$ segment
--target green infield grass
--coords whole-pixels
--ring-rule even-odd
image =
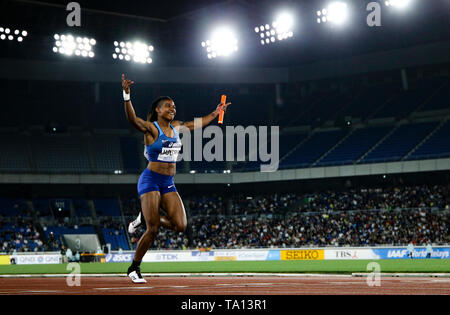
[[[380,266],[380,272],[385,273],[450,273],[450,259],[398,259],[394,260],[330,260],[308,261],[225,261],[203,262],[166,262],[142,263],[141,268],[141,273],[318,273],[341,274],[349,274],[359,272],[371,272],[374,270],[367,270],[367,265],[371,262],[377,262]],[[0,265],[0,274],[67,274],[73,271],[67,269],[68,264],[55,264],[53,265]],[[81,263],[81,274],[125,273],[129,265],[128,263]]]

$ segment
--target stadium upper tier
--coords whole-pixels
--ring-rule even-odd
[[[411,82],[408,90],[402,89],[399,82],[378,84],[351,89],[321,88],[311,83],[310,90],[287,85],[281,94],[283,102],[275,106],[276,93],[273,85],[228,85],[219,90],[214,86],[159,85],[159,90],[149,84],[148,89],[138,89],[134,94],[133,102],[139,116],[146,117],[150,100],[161,94],[171,95],[175,100],[177,107],[177,118],[182,119],[205,115],[213,110],[218,102],[217,95],[228,92],[232,105],[226,115],[225,126],[280,126],[279,151],[280,169],[438,158],[450,157],[450,106],[449,102],[450,80],[446,77],[433,77]],[[41,83],[32,81],[29,87],[29,93],[7,93],[15,96],[14,102],[24,103],[30,110],[25,113],[17,106],[12,106],[10,115],[1,115],[0,143],[2,147],[0,158],[0,172],[13,173],[112,174],[116,172],[138,174],[146,165],[142,135],[132,129],[125,117],[120,98],[108,92],[113,90],[112,84],[107,83],[101,84],[95,106],[87,106],[93,96],[85,90],[93,87],[86,83],[75,83],[83,92],[78,96],[74,95],[76,88],[60,81],[58,87],[71,98],[64,113],[59,111],[60,104],[56,97],[48,98],[49,104],[37,104],[31,96],[36,89],[42,90]],[[235,140],[234,161],[194,161],[177,163],[177,172],[195,172],[252,171],[259,170],[260,161],[249,161],[248,138],[246,148],[246,161],[237,161]],[[42,125],[46,121],[55,121],[60,118],[59,124]],[[4,82],[13,91],[17,86]],[[228,139],[224,139],[223,148],[225,152]],[[203,146],[211,139],[203,137]],[[193,159],[193,145],[191,141],[191,159]],[[42,107],[49,116],[43,117]],[[73,125],[78,127],[64,128]]]
[[[288,133],[281,133],[279,140],[280,169],[355,164],[420,159],[442,158],[450,156],[450,121],[437,119],[433,121],[418,123],[387,123],[380,125],[362,125],[351,128],[316,129],[310,132]],[[123,173],[139,174],[147,164],[143,155],[144,146],[139,141],[138,135],[119,136],[115,134],[96,136],[83,136],[85,140],[79,140],[82,135],[75,133],[64,134],[20,135],[13,134],[1,135],[3,152],[0,158],[0,172],[11,173],[113,174],[117,171]],[[257,171],[261,162],[249,162],[247,156],[247,161],[234,161],[230,163],[223,161],[202,161],[178,162],[177,172],[182,173],[194,170],[198,172],[221,172],[227,169],[235,171]]]

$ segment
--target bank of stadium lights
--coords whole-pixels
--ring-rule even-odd
[[[255,27],[255,33],[259,34],[260,40],[261,45],[264,45],[276,42],[277,40],[281,41],[285,39],[290,38],[294,36],[293,29],[294,21],[293,16],[287,13],[281,13],[271,25],[267,24],[259,26],[260,27]]]
[[[224,28],[220,28],[213,32],[211,37],[212,38],[202,42],[201,45],[205,50],[207,54],[208,59],[213,59],[219,57],[224,57],[229,56],[237,51],[238,51],[238,41],[236,37],[232,31],[228,29]]]
[[[338,1],[330,3],[327,7],[317,12],[317,23],[327,23],[327,22],[338,25],[342,25],[348,20],[349,16],[349,9],[347,3]]]
[[[398,9],[404,9],[410,5],[411,4],[411,0],[387,0],[386,2],[385,0],[385,5],[389,7],[390,6],[391,6]]]
[[[27,31],[23,30],[21,31],[17,29],[13,30],[12,30],[9,28],[0,27],[0,40],[7,40],[11,41],[16,40],[19,42],[21,42],[26,38],[28,34]]]
[[[114,43],[115,49],[112,55],[113,59],[123,60],[128,61],[132,61],[138,63],[149,64],[153,62],[153,61],[150,55],[154,50],[154,47],[138,41],[134,42],[121,42],[115,41]]]
[[[54,35],[55,44],[53,48],[53,52],[63,54],[69,56],[75,55],[77,56],[93,58],[95,54],[92,47],[96,45],[96,40],[92,38],[82,37],[75,37],[69,34],[68,35],[64,34],[60,35],[59,33]]]

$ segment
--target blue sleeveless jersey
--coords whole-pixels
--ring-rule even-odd
[[[178,133],[172,125],[170,125],[174,132],[174,137],[167,137],[162,130],[156,120],[154,123],[158,130],[159,134],[157,140],[153,143],[151,145],[145,146],[145,150],[144,154],[149,162],[153,162],[176,163],[177,161],[178,154],[181,149],[182,144]]]

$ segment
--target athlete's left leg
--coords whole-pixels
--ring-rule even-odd
[[[175,226],[166,215],[160,215],[160,225],[165,228],[170,230],[174,230],[175,232]],[[165,210],[163,207],[162,209],[165,211]]]
[[[187,222],[186,214],[184,206],[180,196],[179,196],[178,192],[174,191],[175,192],[170,192],[166,193],[161,196],[161,206],[167,213],[167,217],[166,227],[176,232],[183,232],[186,230]]]
[[[136,219],[133,221],[129,223],[128,230],[129,234],[133,234],[137,232],[138,227],[142,225],[145,225],[145,221],[142,216],[142,211],[140,211]],[[160,216],[160,225],[165,228],[170,230],[174,230],[175,229],[175,225],[169,220],[165,214]],[[167,212],[163,207],[161,207],[163,210]],[[146,227],[144,226],[144,230]]]

